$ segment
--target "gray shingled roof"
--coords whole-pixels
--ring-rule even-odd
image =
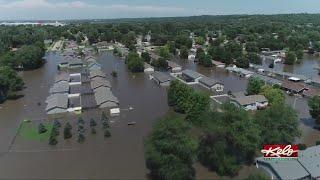
[[[274,173],[282,179],[300,179],[307,176],[311,175],[311,177],[315,179],[320,177],[320,145],[316,146],[310,147],[305,150],[303,150],[299,151],[299,152],[297,160],[266,160],[262,157],[256,158],[256,163],[257,161],[258,165],[262,165],[265,167],[270,168],[268,167],[269,165],[272,169],[273,174]]]
[[[161,83],[169,81],[172,79],[169,75],[162,72],[157,72],[159,71],[155,72],[152,74],[153,77]]]
[[[272,168],[274,172],[278,177],[279,178],[287,180],[288,179],[299,179],[308,176],[309,174],[300,164],[297,160],[266,160],[262,157],[260,157],[255,160],[257,161],[259,165],[263,164],[264,165],[268,165]],[[268,169],[268,166],[264,166],[267,167]]]
[[[234,98],[234,102],[235,101],[241,105],[246,105],[253,104],[257,102],[265,102],[268,100],[264,97],[266,96],[260,95],[252,95],[248,96],[242,96]]]
[[[119,103],[118,98],[114,96],[110,89],[105,87],[101,87],[94,90],[95,94],[95,99],[97,103],[97,105],[101,108],[110,107],[114,107],[118,105]]]
[[[57,93],[67,93],[69,90],[69,83],[67,82],[62,81],[62,82],[55,83],[53,86],[54,87],[51,87],[49,92],[52,94]]]
[[[203,77],[198,81],[201,83],[209,87],[211,87],[215,85],[216,84],[222,84],[222,83],[214,79],[207,77],[203,76],[205,77]]]
[[[55,108],[67,109],[68,107],[68,95],[66,94],[54,94],[50,96],[49,96],[46,101],[47,104],[46,111],[49,111]]]
[[[97,77],[101,77],[105,78],[106,77],[105,73],[104,73],[100,70],[96,70],[94,71],[90,71],[90,76],[89,74],[90,79]]]
[[[103,78],[96,78],[94,79],[90,82],[92,90],[93,89],[95,89],[101,87],[106,87],[111,88],[111,85],[109,81]]]
[[[70,78],[69,74],[64,72],[59,74],[55,77],[55,81],[54,82],[56,83],[62,81],[64,81],[69,82]]]
[[[305,150],[299,152],[299,156],[298,160],[306,170],[310,173],[313,178],[319,178],[320,176],[320,145],[316,146],[310,147]]]
[[[182,70],[182,74],[190,78],[195,79],[196,79],[203,76],[203,75],[197,72],[192,70],[187,69],[183,71]]]
[[[181,66],[174,62],[170,61],[167,60],[168,64],[169,67],[173,69],[174,68],[181,68]]]

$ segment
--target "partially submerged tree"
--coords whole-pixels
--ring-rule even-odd
[[[43,133],[47,132],[47,130],[45,126],[41,123],[38,125],[38,132],[39,134],[43,134]]]
[[[309,111],[312,118],[315,119],[316,124],[319,129],[320,125],[320,96],[315,96],[309,100],[308,104],[310,109]]]

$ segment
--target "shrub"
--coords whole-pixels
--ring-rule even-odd
[[[45,126],[41,123],[40,123],[38,127],[38,131],[40,135],[41,134],[47,132],[47,130]]]

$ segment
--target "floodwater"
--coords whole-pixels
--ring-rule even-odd
[[[47,55],[47,62],[41,69],[22,73],[27,87],[24,91],[25,97],[15,101],[8,101],[1,105],[0,114],[0,141],[1,145],[0,166],[0,178],[8,179],[23,178],[35,179],[54,178],[71,178],[76,179],[87,178],[91,179],[98,178],[102,179],[106,178],[113,179],[145,179],[147,172],[144,160],[144,139],[152,129],[152,125],[155,120],[165,115],[169,109],[167,105],[166,91],[164,88],[160,88],[143,73],[134,75],[127,72],[124,61],[107,54],[98,57],[98,61],[102,64],[104,72],[109,75],[108,78],[112,84],[112,90],[119,99],[120,102],[121,114],[120,118],[116,118],[111,125],[111,131],[112,137],[104,139],[100,131],[94,137],[87,137],[87,140],[82,144],[70,149],[70,144],[74,143],[73,139],[64,142],[62,141],[57,144],[59,148],[50,146],[44,141],[40,147],[33,147],[25,146],[27,143],[20,139],[15,139],[16,130],[23,119],[28,119],[37,120],[47,118],[45,111],[45,100],[48,95],[49,88],[52,84],[56,71],[56,67],[57,61],[60,57],[54,54]],[[112,78],[109,74],[115,69],[118,71],[118,78]],[[138,124],[130,127],[126,125],[129,121],[134,121]],[[14,138],[15,140],[13,143],[14,151],[7,152]],[[83,117],[90,117],[90,112],[83,113]],[[133,110],[128,111],[128,107],[133,107]],[[37,105],[38,101],[42,103],[40,106]],[[48,147],[43,151],[43,146]]]
[[[47,145],[47,142],[40,143],[30,143],[23,139],[14,137],[21,121],[25,119],[39,120],[48,118],[45,112],[45,99],[47,98],[49,89],[57,72],[56,66],[60,56],[50,52],[47,56],[47,62],[42,68],[33,71],[23,72],[23,77],[27,87],[23,92],[26,97],[13,101],[7,101],[0,106],[0,179],[16,179],[20,178],[37,179],[69,178],[76,179],[86,178],[91,179],[146,179],[147,170],[145,166],[144,153],[144,139],[150,132],[155,121],[169,112],[169,107],[167,106],[166,89],[157,85],[144,73],[134,74],[128,72],[123,60],[116,58],[109,54],[102,54],[97,57],[98,62],[102,64],[103,71],[107,74],[112,86],[112,91],[118,98],[120,102],[121,115],[117,118],[111,119],[111,131],[112,137],[105,139],[99,130],[96,135],[88,135],[83,145],[75,143],[75,136],[70,140],[59,140],[58,145],[54,147]],[[205,68],[187,60],[175,60],[185,68],[195,70],[204,75],[218,79],[224,83],[226,91],[230,90],[234,92],[246,90],[247,79],[239,77],[220,68]],[[288,97],[288,104],[293,104],[302,111],[298,113],[301,117],[309,117],[305,99],[299,99],[294,102]],[[319,136],[319,131],[313,131],[310,125],[306,122],[300,124],[304,128],[303,141]],[[198,179],[218,177],[197,162],[196,166]],[[87,120],[92,117],[96,118],[96,112],[87,111],[81,115]],[[247,173],[256,170],[250,166],[243,169],[241,174],[245,178]],[[109,74],[115,69],[118,73],[118,77],[114,78]],[[136,126],[128,126],[127,122],[136,121]],[[71,118],[75,124],[76,116],[69,115],[66,119]],[[130,112],[129,107],[134,108]],[[315,139],[309,142],[315,143]]]
[[[274,69],[277,70],[292,73],[297,74],[304,75],[307,77],[314,78],[319,80],[320,79],[320,75],[317,73],[319,72],[316,68],[320,67],[320,58],[311,55],[305,54],[300,64],[288,65],[283,64],[281,63],[277,63],[275,64]],[[267,60],[263,62],[263,66],[266,67],[270,66],[268,65],[273,61],[269,60]]]

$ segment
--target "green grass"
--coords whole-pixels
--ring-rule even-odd
[[[26,122],[22,122],[22,123],[21,127],[19,131],[19,135],[28,140],[46,141],[49,140],[50,135],[53,125],[52,123],[43,123],[47,130],[47,132],[40,134],[38,132],[38,125],[34,124],[35,123]]]

